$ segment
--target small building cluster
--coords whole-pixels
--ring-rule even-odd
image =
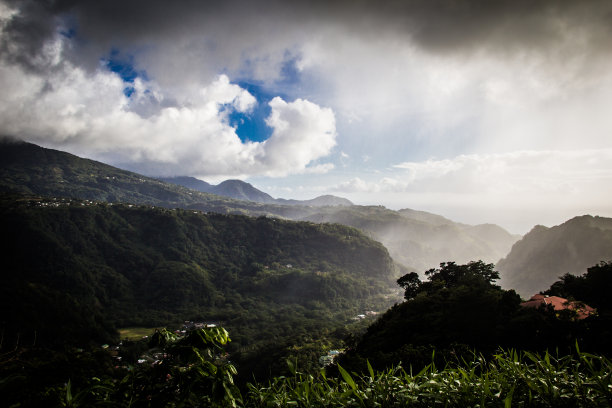
[[[363,314],[360,314],[352,318],[354,320],[359,320],[364,319],[367,317],[372,317],[377,315],[380,313],[373,311],[367,311]]]
[[[181,329],[175,331],[175,334],[179,335],[183,335],[187,332],[192,330],[196,330],[206,328],[210,328],[217,327],[217,323],[211,322],[200,322],[188,321],[184,321],[183,325]]]
[[[337,356],[340,355],[341,350],[332,350],[328,351],[327,355],[321,356],[319,359],[319,364],[324,367],[333,364],[334,361]]]

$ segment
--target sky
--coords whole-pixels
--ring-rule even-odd
[[[0,133],[152,176],[193,176],[212,183],[232,178],[244,180],[275,197],[305,199],[328,193],[345,197],[359,204],[430,211],[467,224],[496,223],[514,233],[525,233],[537,224],[553,226],[581,214],[612,216],[612,2],[589,0],[444,0],[176,1],[0,0]]]

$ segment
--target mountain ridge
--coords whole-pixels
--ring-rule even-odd
[[[410,269],[421,272],[447,261],[467,262],[476,259],[494,263],[506,255],[517,238],[500,227],[492,228],[499,232],[484,239],[482,230],[487,228],[457,223],[437,215],[420,211],[405,209],[399,212],[380,206],[328,206],[268,204],[234,199],[191,189],[120,169],[98,162],[24,142],[8,144],[0,142],[0,191],[43,195],[53,197],[69,197],[96,201],[119,202],[159,206],[169,208],[182,208],[208,212],[278,217],[286,219],[319,223],[338,223],[358,228],[385,245],[395,260]],[[335,198],[328,199],[324,197],[315,199],[325,204],[334,203]],[[197,185],[207,188],[203,181]]]
[[[612,259],[612,218],[587,215],[574,217],[561,224],[551,227],[537,225],[520,240],[515,243],[508,255],[496,264],[501,276],[501,283],[503,287],[516,289],[518,293],[527,298],[534,294],[547,288],[561,276],[567,273],[578,275],[583,273],[587,268],[600,262]]]
[[[251,184],[240,180],[232,179],[226,180],[217,185],[213,185],[191,176],[180,176],[176,177],[156,177],[162,181],[195,189],[201,192],[210,193],[235,199],[268,204],[314,206],[318,207],[323,206],[349,206],[354,204],[348,199],[331,195],[323,195],[307,200],[298,200],[292,199],[274,198],[270,195],[258,189]]]
[[[217,185],[212,187],[211,193],[236,199],[247,201],[253,201],[268,204],[275,203],[275,199],[268,194],[257,189],[249,183],[244,182],[240,180],[230,179],[231,180],[226,180]]]

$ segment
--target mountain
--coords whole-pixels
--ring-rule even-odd
[[[184,176],[179,176],[175,177],[158,177],[158,179],[164,182],[183,186],[191,189],[196,190],[201,192],[210,193],[213,186],[205,181],[198,179],[194,177]]]
[[[250,184],[239,180],[227,180],[211,188],[210,192],[219,195],[241,200],[258,202],[263,203],[274,203],[276,200],[269,195],[257,189]]]
[[[279,215],[288,218],[295,212],[288,207],[276,205],[266,205],[250,201],[237,200],[163,181],[113,167],[97,161],[86,159],[61,151],[45,148],[29,143],[0,137],[0,192],[18,193],[99,201],[152,205],[170,208],[194,208],[198,210],[222,213],[239,213],[257,216],[262,215]],[[177,178],[182,182],[192,185],[200,190],[209,184],[193,178]]]
[[[501,283],[503,287],[513,288],[522,296],[527,298],[536,293],[546,289],[561,276],[567,273],[578,275],[583,274],[587,268],[602,261],[612,260],[612,218],[585,215],[573,218],[560,225],[549,228],[540,225],[535,227],[513,246],[509,254],[498,262],[497,268],[501,275]]]
[[[270,204],[310,206],[318,207],[327,206],[349,206],[354,204],[347,199],[330,195],[324,195],[308,200],[279,199],[275,199],[268,194],[256,188],[249,183],[239,180],[227,180],[217,185],[213,185],[193,177],[161,177],[157,179],[165,182],[179,185],[197,190],[201,192],[217,194],[217,195],[235,199]]]
[[[508,253],[513,243],[519,238],[494,225],[473,226],[457,223],[435,214],[407,209],[394,211],[381,206],[357,206],[342,198],[331,196],[324,196],[304,201],[278,199],[268,203],[257,202],[252,199],[270,200],[270,196],[241,181],[229,181],[216,186],[191,178],[178,178],[173,181],[193,186],[200,190],[214,190],[219,194],[239,194],[243,199],[239,200],[168,183],[59,151],[40,147],[29,143],[4,141],[0,143],[0,191],[42,195],[52,197],[68,197],[95,201],[118,202],[159,206],[167,208],[181,208],[210,212],[279,217],[286,219],[319,223],[338,223],[358,228],[385,245],[394,259],[407,267],[419,272],[435,267],[446,261],[466,262],[481,259],[487,262],[496,262]]]
[[[484,225],[472,226],[453,222],[437,215],[420,211],[408,210],[393,211],[381,206],[353,206],[349,207],[327,207],[300,219],[321,223],[338,223],[352,226],[369,233],[386,246],[393,258],[410,269],[421,272],[434,267],[445,261],[466,262],[477,260],[494,263],[507,254],[518,237],[509,233],[500,227],[488,224]]]
[[[397,212],[404,217],[414,220],[423,222],[437,226],[455,224],[454,222],[442,216],[430,213],[423,211],[419,211],[411,209],[402,209]]]
[[[78,198],[98,201],[121,202],[167,206],[176,205],[187,205],[192,203],[221,199],[208,194],[200,193],[138,174],[123,170],[95,161],[81,158],[65,152],[43,148],[33,144],[17,141],[5,140],[0,141],[0,190],[40,195]]]
[[[3,264],[0,289],[0,322],[5,348],[16,343],[63,346],[108,341],[115,336],[115,327],[173,325],[192,319],[220,322],[232,332],[233,351],[244,354],[272,342],[278,344],[289,337],[319,330],[331,331],[346,324],[356,314],[387,307],[394,300],[388,296],[397,273],[386,249],[354,228],[338,225],[319,225],[268,218],[217,214],[178,209],[172,210],[142,205],[99,203],[89,201],[3,194],[0,203],[0,219],[7,242],[0,247]]]
[[[322,195],[324,196],[319,196],[313,199],[307,200],[280,199],[276,199],[277,204],[292,205],[296,205],[317,207],[336,206],[350,206],[354,205],[351,201],[345,198],[335,196],[331,195]]]

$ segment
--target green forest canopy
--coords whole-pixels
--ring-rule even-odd
[[[231,351],[245,360],[270,347],[274,355],[296,343],[308,343],[344,327],[355,316],[368,310],[383,310],[393,302],[392,290],[396,269],[385,248],[354,228],[339,225],[284,221],[272,218],[209,214],[188,210],[171,210],[147,206],[117,205],[77,200],[13,197],[2,200],[0,211],[4,235],[10,238],[2,249],[3,267],[0,294],[2,314],[3,347],[13,347],[16,342],[60,347],[117,340],[116,327],[177,325],[184,321],[196,319],[220,323],[232,331]]]

